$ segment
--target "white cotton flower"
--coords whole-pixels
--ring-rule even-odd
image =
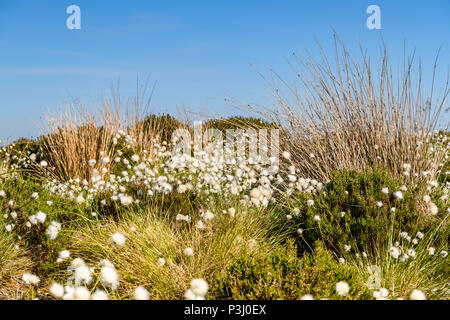
[[[76,285],[79,286],[83,284],[90,284],[90,283],[92,280],[91,272],[90,268],[85,265],[82,265],[75,268],[74,278],[75,282]]]
[[[31,198],[33,199],[37,199],[39,196],[40,195],[36,192],[34,192],[31,194]]]
[[[385,288],[380,288],[379,292],[381,297],[385,298],[388,297],[389,293],[389,291]]]
[[[131,160],[134,162],[138,162],[140,158],[139,155],[135,154],[131,157]]]
[[[201,230],[202,230],[206,229],[206,225],[202,222],[204,221],[199,220],[195,225],[195,228]]]
[[[54,282],[53,282],[49,289],[50,293],[54,298],[61,299],[64,295],[64,287],[58,283]]]
[[[104,291],[100,289],[96,289],[96,291],[92,294],[91,299],[92,300],[109,300],[109,298],[108,294]]]
[[[421,232],[419,230],[416,234],[416,236],[418,239],[422,239],[424,236],[425,235]]]
[[[64,250],[60,252],[58,257],[57,259],[57,263],[60,263],[66,260],[70,257],[70,252],[68,250]]]
[[[437,206],[431,201],[427,203],[427,207],[428,211],[431,215],[437,215],[439,210]]]
[[[121,196],[120,199],[121,203],[123,206],[127,206],[133,203],[133,198],[130,196]]]
[[[397,191],[393,193],[394,198],[398,200],[402,200],[403,198],[403,193],[401,191]]]
[[[204,216],[202,216],[205,221],[207,221],[212,220],[215,216],[211,211],[207,210],[203,215]]]
[[[310,207],[314,205],[314,201],[310,199],[309,200],[308,199],[306,203],[308,204],[306,205]]]
[[[134,294],[134,300],[149,300],[149,293],[147,289],[146,290],[143,286],[139,286],[135,289]]]
[[[442,258],[446,258],[448,256],[448,252],[444,250],[443,249],[440,253],[440,255]]]
[[[423,197],[423,201],[426,203],[428,203],[431,199],[432,198],[428,195],[424,195]]]
[[[416,255],[416,253],[414,249],[408,249],[407,252],[408,256],[412,257],[413,259]]]
[[[43,160],[43,161],[40,162],[40,166],[43,167],[47,167],[48,165],[48,163],[47,162]]]
[[[380,208],[384,205],[383,204],[381,201],[378,201],[376,204],[377,207]]]
[[[197,296],[193,293],[191,289],[189,289],[185,292],[184,297],[187,300],[196,300],[197,298]]]
[[[337,285],[335,286],[337,294],[341,296],[347,296],[349,292],[350,288],[346,281],[341,281],[335,284]]]
[[[339,259],[339,263],[344,264],[345,263],[345,259],[343,258],[339,258],[338,261]]]
[[[381,192],[384,194],[388,194],[389,193],[389,189],[387,187],[383,187],[385,188],[382,188]]]
[[[5,197],[6,196],[6,192],[4,190],[0,190],[0,197]]]
[[[38,222],[36,218],[36,215],[31,215],[31,217],[30,215],[28,219],[29,221],[28,220],[27,225],[28,227],[28,223],[30,228],[31,226],[32,225],[37,225]]]
[[[321,220],[320,216],[319,215],[315,215],[313,218],[314,221],[316,222],[320,222]]]
[[[410,298],[412,300],[426,300],[426,296],[425,295],[421,290],[416,289],[411,293]]]
[[[86,287],[82,286],[77,286],[79,287],[76,287],[73,293],[73,299],[76,300],[89,300],[90,298],[90,293],[88,289]]]
[[[22,276],[22,280],[28,285],[32,285],[36,286],[40,281],[39,277],[36,276],[36,275],[29,273],[24,273]]]
[[[86,200],[85,199],[83,195],[84,194],[79,194],[76,198],[75,200],[77,204],[81,204],[85,203]]]
[[[115,232],[110,238],[110,242],[115,245],[119,246],[119,247],[124,245],[126,240],[125,236],[122,234],[118,232]]]
[[[99,261],[98,265],[101,267],[108,267],[115,268],[113,264],[107,259],[103,259]]]
[[[52,221],[48,228],[47,227],[46,234],[49,236],[50,240],[55,240],[57,237],[61,229],[61,223],[60,223],[56,221]]]
[[[427,250],[428,254],[430,255],[434,255],[435,253],[435,248],[433,247],[429,247]]]
[[[159,267],[163,267],[164,266],[166,262],[164,258],[160,257],[159,259],[158,257],[157,264]]]
[[[177,214],[176,217],[176,221],[184,221],[189,222],[190,220],[189,215]]]
[[[64,300],[73,300],[74,298],[74,294],[75,288],[71,286],[68,285],[64,287],[65,293],[62,298]]]
[[[288,151],[284,151],[282,154],[283,157],[288,160],[289,159],[291,158],[291,155]]]
[[[44,212],[40,211],[37,214],[36,212],[35,218],[36,216],[36,221],[39,223],[43,224],[45,221],[47,215]]]
[[[200,278],[196,279],[193,279],[190,284],[190,288],[192,291],[196,296],[205,297],[208,291],[209,286],[208,285],[208,284],[204,279]]]
[[[187,191],[187,187],[183,184],[182,184],[178,186],[177,191],[179,193],[183,193]]]
[[[107,164],[110,162],[110,158],[108,157],[103,157],[102,159],[102,163],[106,165]]]
[[[251,198],[258,199],[261,195],[261,193],[259,189],[255,188],[251,190],[250,195]]]
[[[94,159],[92,159],[88,161],[88,165],[92,167],[96,165],[97,161]]]
[[[103,268],[102,266],[100,278],[101,282],[104,286],[113,290],[117,289],[119,285],[119,276],[117,272],[114,268],[115,267],[108,266],[104,266]]]
[[[314,300],[314,297],[310,294],[306,294],[304,295],[299,299],[302,300]]]
[[[395,247],[391,247],[388,252],[389,252],[389,253],[394,259],[398,259],[399,258],[401,254],[401,250],[398,248],[394,246]]]
[[[194,256],[194,252],[192,248],[188,247],[189,248],[184,249],[183,253],[185,254],[183,255],[190,257]]]

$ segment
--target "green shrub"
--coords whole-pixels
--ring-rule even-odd
[[[156,115],[152,114],[145,117],[143,127],[144,133],[149,134],[149,133],[158,132],[162,141],[166,141],[167,142],[171,140],[172,135],[175,130],[183,126],[183,124],[172,116],[168,114]]]
[[[267,129],[276,128],[275,125],[265,120],[258,118],[248,117],[234,116],[224,119],[214,119],[210,120],[205,123],[205,128],[209,129],[212,128],[217,129],[224,132],[228,129],[236,129],[241,128],[243,129],[248,128],[263,129]]]
[[[335,172],[326,187],[326,192],[314,197],[314,205],[309,207],[305,203],[308,198],[304,195],[299,195],[298,201],[292,205],[301,208],[299,215],[294,219],[293,234],[299,239],[299,245],[305,249],[319,239],[324,240],[328,248],[332,249],[338,252],[344,252],[344,245],[350,245],[353,252],[363,252],[377,254],[380,248],[384,248],[399,239],[400,232],[407,232],[414,235],[419,231],[424,233],[431,232],[442,222],[445,215],[431,216],[426,213],[425,204],[422,199],[424,192],[424,185],[409,186],[407,191],[403,191],[403,199],[395,199],[392,193],[399,190],[402,185],[400,181],[390,176],[387,170],[374,168],[361,173],[350,171]],[[445,232],[440,234],[438,242],[446,241]],[[296,231],[299,227],[305,231],[299,237]],[[382,188],[389,188],[389,194],[382,194]],[[443,205],[438,198],[435,203]],[[382,202],[382,207],[377,206],[377,202]],[[445,208],[440,211],[445,213]],[[321,221],[316,221],[319,216]]]

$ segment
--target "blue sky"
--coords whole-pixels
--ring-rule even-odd
[[[152,111],[176,113],[177,109],[184,107],[201,113],[210,112],[222,115],[237,114],[236,110],[225,104],[222,100],[227,94],[251,102],[265,94],[264,84],[248,62],[271,66],[288,78],[292,75],[286,62],[292,51],[298,49],[315,50],[315,36],[327,51],[331,49],[333,27],[351,51],[356,53],[359,40],[371,56],[377,58],[380,46],[380,31],[366,29],[366,8],[373,3],[381,8],[382,35],[391,53],[391,61],[395,65],[401,61],[404,39],[409,50],[416,49],[416,53],[423,61],[425,73],[429,73],[438,49],[442,47],[440,62],[443,71],[437,80],[442,80],[450,63],[450,1],[369,1],[357,0],[335,1],[282,1],[247,0],[207,1],[130,1],[70,0],[47,1],[1,0],[0,6],[0,140],[9,140],[22,136],[29,137],[38,136],[42,115],[49,110],[56,110],[74,97],[79,98],[88,105],[95,105],[103,95],[109,96],[111,87],[120,79],[121,95],[132,98],[136,91],[136,77],[143,81],[150,74],[157,83],[152,102]],[[66,25],[66,9],[71,3],[81,7],[81,30],[67,30]]]

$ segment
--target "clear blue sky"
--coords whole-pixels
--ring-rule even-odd
[[[450,1],[382,1],[378,0],[314,1],[253,0],[165,1],[38,0],[0,0],[0,137],[3,141],[21,136],[38,136],[40,119],[47,110],[58,110],[64,101],[76,97],[89,104],[94,104],[103,95],[109,95],[111,86],[120,78],[122,96],[132,97],[135,91],[137,76],[144,80],[149,73],[158,81],[152,104],[154,111],[176,113],[177,108],[183,107],[202,112],[209,110],[219,114],[236,114],[234,110],[222,101],[226,94],[252,101],[264,94],[264,85],[248,62],[274,67],[289,78],[286,60],[294,49],[315,49],[314,36],[318,39],[326,49],[331,48],[333,27],[351,50],[355,50],[360,40],[370,54],[377,58],[380,42],[380,31],[366,29],[366,8],[373,3],[381,7],[382,34],[391,52],[393,64],[400,62],[405,38],[409,49],[415,49],[429,72],[438,48],[442,46],[440,64],[445,72],[450,64]],[[66,7],[76,3],[81,9],[81,30],[67,30],[66,25]]]

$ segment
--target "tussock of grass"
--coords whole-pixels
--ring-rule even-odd
[[[211,280],[216,274],[220,273],[239,257],[251,255],[263,255],[269,253],[280,241],[281,237],[270,225],[271,218],[270,213],[244,209],[238,210],[234,219],[227,215],[218,214],[207,226],[205,230],[201,230],[191,227],[176,228],[177,222],[165,215],[156,212],[142,211],[127,214],[120,217],[118,221],[105,220],[100,223],[88,224],[78,230],[73,236],[70,249],[72,256],[82,258],[90,265],[96,265],[102,259],[108,259],[114,264],[121,277],[121,290],[113,295],[117,298],[130,298],[135,287],[140,284],[148,289],[152,299],[180,299],[189,286],[189,282],[194,278],[203,277]],[[120,248],[110,244],[109,238],[117,231],[126,237],[126,244]],[[194,257],[187,257],[182,252],[187,248],[192,248],[194,252]],[[157,265],[158,258],[165,258],[166,264],[162,267]]]

